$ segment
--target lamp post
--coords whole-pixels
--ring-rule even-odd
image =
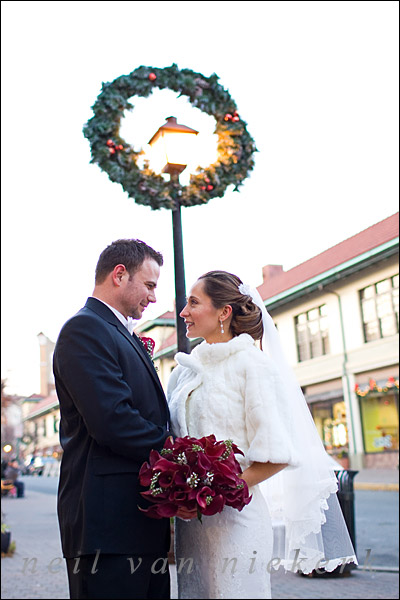
[[[181,209],[179,198],[179,175],[183,172],[187,165],[197,131],[184,125],[178,124],[175,117],[168,117],[165,124],[158,129],[149,142],[151,149],[151,160],[152,168],[159,171],[170,175],[171,193],[173,201],[172,215],[175,277],[176,317],[177,341],[178,351],[188,353],[190,352],[190,344],[186,334],[185,324],[179,315],[186,303],[186,297],[182,232]]]

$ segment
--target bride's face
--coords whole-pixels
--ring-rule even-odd
[[[204,285],[201,280],[196,282],[190,290],[186,305],[179,315],[184,319],[186,326],[186,337],[191,338],[202,337],[209,343],[221,342],[222,338],[219,318],[221,317],[221,309],[216,309],[213,305],[210,297],[204,291]]]

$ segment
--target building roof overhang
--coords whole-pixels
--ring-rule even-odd
[[[345,262],[337,266],[315,276],[264,300],[266,308],[270,311],[274,310],[306,296],[314,292],[318,291],[322,292],[326,286],[344,279],[369,267],[398,254],[399,236],[391,240]]]

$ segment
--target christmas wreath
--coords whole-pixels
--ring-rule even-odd
[[[101,91],[93,107],[94,116],[88,121],[83,130],[85,137],[89,140],[92,158],[91,162],[96,163],[107,173],[111,181],[120,183],[125,191],[139,204],[148,205],[153,209],[166,208],[174,208],[174,198],[179,198],[179,203],[183,206],[191,206],[207,203],[210,198],[223,196],[228,186],[233,184],[236,192],[254,166],[253,154],[256,150],[254,141],[247,131],[246,124],[238,114],[236,105],[228,92],[219,84],[217,75],[205,76],[187,69],[180,69],[174,64],[166,68],[139,67],[127,75],[120,76],[110,83],[103,83]],[[218,136],[218,158],[214,163],[192,175],[189,184],[185,186],[165,181],[163,177],[152,171],[147,162],[142,169],[137,164],[138,154],[119,134],[121,119],[125,110],[132,109],[133,105],[127,101],[133,96],[148,97],[156,87],[160,89],[170,89],[188,97],[193,106],[214,117],[216,122],[215,132]]]

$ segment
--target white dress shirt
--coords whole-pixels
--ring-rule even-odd
[[[130,334],[132,334],[134,329],[135,323],[134,319],[131,317],[126,318],[125,316],[112,306],[102,300],[98,298],[95,298],[100,301],[108,307],[128,330]]]

